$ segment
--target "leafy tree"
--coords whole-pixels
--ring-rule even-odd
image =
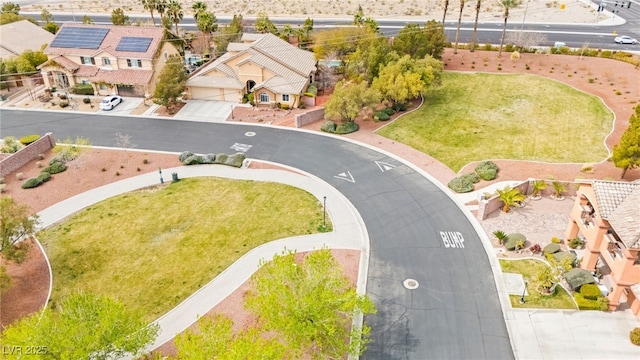
[[[477,35],[477,28],[480,10],[481,10],[481,4],[482,0],[477,0],[475,14],[474,26],[471,44],[470,51],[470,52],[474,52],[476,43]]]
[[[635,114],[632,114],[629,120],[629,125],[621,137],[620,143],[613,146],[613,153],[611,158],[616,167],[623,169],[621,176],[623,179],[627,170],[640,167],[640,106],[635,106]]]
[[[41,50],[38,51],[26,50],[21,54],[20,53],[20,58],[24,58],[25,59],[34,67],[36,67],[47,61],[48,59],[47,55]]]
[[[16,4],[11,2],[4,2],[6,3],[2,3],[2,7],[1,9],[2,13],[12,13],[18,16],[21,9],[20,4]]]
[[[39,221],[37,215],[30,215],[29,207],[25,205],[21,205],[15,202],[13,198],[9,196],[3,196],[0,200],[0,254],[4,257],[10,260],[19,260],[16,256],[16,249],[15,244],[24,237],[30,235],[35,231]]]
[[[419,24],[412,23],[405,25],[405,27],[399,31],[398,35],[393,40],[393,49],[400,55],[408,55],[414,58],[423,58],[425,55],[430,54],[430,47],[428,43],[428,36],[425,30],[421,28]]]
[[[111,20],[114,25],[129,25],[130,23],[129,17],[125,14],[123,9],[121,8],[117,8],[112,11],[111,18]]]
[[[52,22],[53,20],[53,16],[48,10],[44,9],[43,9],[40,16],[42,21],[46,23]]]
[[[440,24],[434,20],[429,20],[425,25],[425,31],[427,35],[428,53],[431,56],[436,59],[441,59],[443,51],[447,42],[446,34],[444,30],[444,26]]]
[[[313,50],[317,59],[342,59],[347,55],[356,51],[359,42],[363,39],[369,39],[376,36],[371,33],[367,27],[340,27],[332,29],[314,32]]]
[[[43,29],[53,34],[56,34],[60,28],[60,27],[57,23],[53,22],[49,22],[43,26]]]
[[[464,8],[465,2],[465,0],[460,0],[460,5],[459,16],[457,24],[456,34],[455,37],[454,54],[457,54],[458,44],[459,34],[460,32],[461,20]]]
[[[153,24],[155,27],[155,22],[154,13],[156,10],[157,1],[155,0],[141,0],[141,3],[144,9],[149,11],[150,12],[150,16]]]
[[[129,353],[135,356],[140,355],[142,350],[156,338],[159,329],[157,325],[148,325],[139,314],[131,314],[121,302],[109,298],[89,294],[77,293],[64,299],[56,311],[46,308],[41,313],[37,313],[23,319],[5,329],[0,338],[2,344],[10,346],[32,346],[36,344],[47,348],[47,357],[59,359],[103,359],[120,358]]]
[[[500,57],[502,52],[506,31],[506,28],[509,15],[509,10],[518,6],[522,3],[522,0],[500,0],[501,4],[504,8],[504,23],[503,28],[498,56]]]
[[[373,81],[372,87],[381,93],[383,98],[392,102],[396,106],[402,104],[411,99],[418,97],[421,93],[425,91],[433,84],[439,84],[443,67],[441,62],[429,56],[419,60],[413,59],[408,55],[405,56],[394,62],[389,63],[380,71],[380,75]]]
[[[355,121],[355,119],[362,110],[367,107],[372,107],[379,103],[380,99],[380,93],[376,90],[368,86],[367,82],[354,82],[346,80],[342,80],[337,83],[331,96],[325,105],[325,118],[329,119],[334,118],[338,118],[344,121]]]
[[[208,8],[206,3],[202,1],[196,1],[192,6],[194,20],[197,22],[199,16],[204,13],[207,12]]]
[[[503,190],[497,189],[496,190],[498,194],[498,198],[503,202],[503,206],[502,210],[505,212],[509,212],[510,208],[515,205],[525,200],[525,196],[516,188],[512,188],[511,186],[505,186]]]
[[[83,15],[82,19],[82,23],[85,24],[92,24],[95,22],[87,15]]]
[[[357,79],[364,80],[370,83],[379,75],[380,69],[390,62],[396,61],[398,57],[397,53],[393,50],[389,43],[387,38],[383,36],[376,36],[375,38],[367,39],[363,39],[358,42],[356,51],[347,56],[344,68],[346,76],[351,79]]]
[[[223,54],[226,50],[229,43],[239,40],[241,36],[243,29],[243,20],[242,15],[234,15],[232,20],[229,25],[225,26],[222,31],[222,33],[217,36],[215,41],[216,43],[216,54]]]
[[[172,112],[174,106],[177,102],[177,98],[180,97],[185,88],[186,83],[188,76],[184,68],[183,62],[180,56],[176,55],[172,55],[168,59],[159,76],[158,83],[154,92],[154,103],[165,106],[169,112]]]
[[[256,32],[261,34],[270,33],[275,35],[280,36],[279,32],[277,28],[269,18],[265,12],[259,12],[257,17],[255,21],[255,28]]]
[[[362,352],[368,340],[369,328],[365,326],[361,329],[351,327],[353,316],[358,313],[362,314],[375,313],[373,303],[365,296],[358,295],[350,284],[328,249],[324,249],[310,253],[302,263],[296,263],[294,252],[289,252],[275,256],[271,262],[265,264],[251,281],[254,290],[250,290],[245,299],[247,308],[259,315],[259,321],[265,331],[274,331],[293,349],[300,349],[305,352],[310,352],[314,358],[342,358],[347,352],[355,355]]]
[[[170,0],[166,12],[169,19],[175,26],[175,34],[178,35],[179,33],[178,24],[184,18],[184,13],[180,1],[176,0]]]

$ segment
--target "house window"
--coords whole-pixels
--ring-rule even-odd
[[[81,56],[81,63],[87,65],[95,65],[95,59],[92,57],[87,57],[83,56],[82,58]]]
[[[269,94],[265,92],[261,93],[260,94],[260,102],[262,103],[266,103],[270,102]]]
[[[82,80],[81,83],[84,85],[86,85],[90,83],[86,80]]]
[[[111,63],[110,58],[106,57],[103,57],[102,60],[102,64],[105,65],[111,65]]]
[[[107,90],[107,86],[103,83],[102,82],[99,86],[99,89],[102,90]]]
[[[618,242],[610,242],[608,245],[608,251],[611,257],[616,260],[620,260],[623,259],[623,253],[621,248]]]
[[[139,68],[143,67],[142,66],[142,61],[139,59],[127,59],[127,63],[128,67]]]
[[[282,101],[285,102],[289,102],[290,98],[289,94],[282,94]]]

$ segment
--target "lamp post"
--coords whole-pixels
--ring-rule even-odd
[[[323,228],[326,228],[326,196],[323,196]]]
[[[162,175],[162,171],[160,167],[159,169],[160,183],[163,184],[164,182]]]
[[[519,301],[520,304],[524,304],[525,303],[525,299],[524,297],[526,292],[527,286],[529,280],[528,278],[524,278],[524,287],[522,295]]]

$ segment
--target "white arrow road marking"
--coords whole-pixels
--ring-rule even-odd
[[[349,171],[347,171],[345,172],[339,173],[338,175],[334,176],[336,178],[348,181],[354,183],[355,183],[355,181],[353,177]]]
[[[381,171],[384,172],[392,169],[396,167],[397,166],[384,162],[378,161],[374,161]]]

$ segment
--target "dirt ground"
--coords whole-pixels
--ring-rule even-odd
[[[628,125],[628,121],[633,109],[640,101],[640,70],[631,65],[611,60],[570,56],[525,54],[517,61],[510,60],[509,53],[497,58],[497,52],[476,52],[460,51],[455,55],[451,49],[447,49],[443,57],[446,64],[445,69],[455,71],[479,71],[509,73],[515,72],[536,74],[564,82],[576,88],[601,97],[617,116],[612,133],[606,140],[607,146],[611,149]],[[53,154],[47,153],[44,160],[35,159],[14,173],[5,178],[6,192],[1,196],[12,196],[20,203],[28,205],[35,213],[59,201],[93,188],[145,172],[151,172],[179,165],[177,155],[134,151],[94,149],[79,158],[66,172],[54,175],[51,181],[35,189],[22,190],[16,174],[21,173],[24,179],[39,173],[38,161],[46,164]],[[25,315],[39,310],[48,290],[49,274],[35,245],[31,247],[36,250],[20,267],[9,265],[8,270],[14,281],[13,286],[1,299],[1,321],[4,326]],[[496,160],[501,170],[496,181],[538,178],[550,175],[559,180],[573,180],[577,178],[619,179],[621,170],[606,161],[594,165],[591,173],[580,172],[583,164],[553,164],[505,160]],[[359,121],[361,129],[348,137],[376,146],[405,158],[428,172],[440,181],[446,183],[456,174],[429,156],[402,145],[376,135],[373,131],[386,123],[369,121]],[[228,314],[239,323],[246,322],[247,315],[234,299],[240,299],[246,290],[246,284],[211,311]],[[292,114],[264,112],[253,118],[248,117],[242,121],[257,122],[264,121],[266,115],[279,120],[271,125],[292,126]],[[336,255],[349,276],[357,276],[357,254],[344,253]],[[640,179],[640,169],[628,171],[625,180]],[[319,130],[322,121],[304,127],[310,130]],[[169,352],[171,345],[166,345]]]

